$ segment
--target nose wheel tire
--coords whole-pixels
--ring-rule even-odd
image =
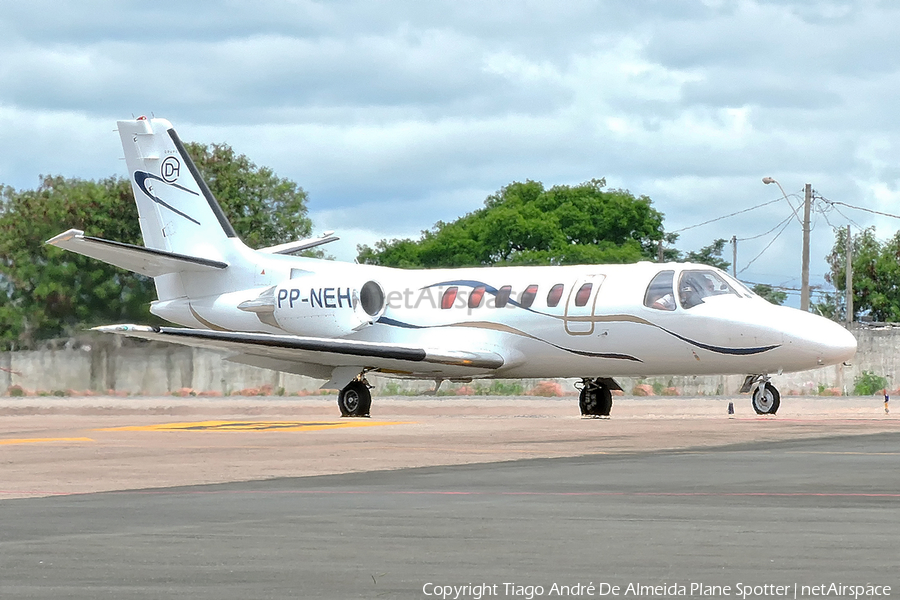
[[[353,381],[341,390],[338,396],[338,404],[342,417],[368,417],[371,405],[371,393],[367,385],[361,381]]]
[[[777,389],[771,383],[767,382],[757,387],[753,392],[751,399],[754,410],[758,414],[775,414],[780,406],[780,395]]]

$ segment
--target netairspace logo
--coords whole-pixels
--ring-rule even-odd
[[[526,585],[510,582],[495,584],[484,583],[459,585],[446,585],[429,582],[422,586],[423,596],[452,600],[481,600],[485,598],[506,597],[530,600],[539,597],[611,597],[626,596],[647,598],[654,597],[685,597],[696,598],[709,597],[762,598],[807,598],[836,597],[852,599],[890,597],[892,586],[868,584],[825,583],[810,585],[794,584],[767,584],[753,585],[739,582],[733,585],[712,585],[701,583],[680,584],[676,583],[648,584],[633,582],[626,585],[617,585],[604,582],[583,584],[579,582],[574,584]]]

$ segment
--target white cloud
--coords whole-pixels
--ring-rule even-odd
[[[900,56],[895,51],[900,5],[871,1],[588,2],[363,2],[212,2],[135,4],[95,0],[70,5],[41,1],[0,5],[0,140],[0,182],[20,187],[34,185],[42,172],[92,178],[120,173],[114,120],[143,112],[169,117],[185,140],[225,142],[310,191],[312,215],[322,226],[372,236],[410,235],[479,207],[486,195],[515,180],[536,179],[550,185],[606,176],[610,184],[652,197],[672,231],[773,198],[759,180],[769,174],[793,193],[809,180],[824,197],[892,212],[900,182],[900,153],[894,141],[900,133]],[[683,248],[696,248],[720,237],[756,235],[781,220],[785,206],[684,232]],[[771,282],[794,277],[799,229],[791,226],[753,267]],[[823,273],[832,236],[823,215],[813,235],[813,272]],[[895,222],[856,212],[852,216],[861,226],[897,227]],[[745,243],[747,260],[772,238]],[[833,211],[827,216],[836,226],[847,221]]]

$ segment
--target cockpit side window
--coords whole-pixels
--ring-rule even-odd
[[[728,282],[714,271],[700,270],[687,270],[682,273],[679,282],[679,297],[681,304],[684,308],[689,309],[703,302],[707,298],[712,296],[727,295],[742,296]]]
[[[653,278],[649,285],[645,294],[644,304],[648,307],[659,310],[671,311],[675,310],[676,306],[673,286],[674,280],[674,271],[661,271]]]
[[[755,296],[754,292],[753,292],[745,285],[741,281],[729,277],[725,277],[726,281],[736,290],[738,294],[743,296],[747,298],[751,298]]]

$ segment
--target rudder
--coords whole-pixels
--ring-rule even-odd
[[[196,167],[171,124],[163,119],[141,117],[135,120],[117,122],[138,212],[145,247],[176,253],[213,259],[220,257],[229,238],[237,238],[236,234]]]

